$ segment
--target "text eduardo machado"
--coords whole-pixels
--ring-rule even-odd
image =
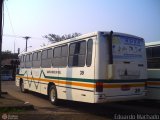
[[[114,114],[114,120],[159,120],[160,118],[160,114]]]

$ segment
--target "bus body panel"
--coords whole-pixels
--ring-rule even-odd
[[[59,76],[59,70],[60,69],[56,68],[50,67],[52,68],[41,68],[41,71],[39,77],[40,79],[41,77],[40,82],[42,82],[41,87],[41,93],[47,95],[48,93],[48,87],[49,83],[54,83],[56,86],[56,88],[59,83],[59,78],[58,80]]]
[[[94,101],[94,75],[95,71],[94,67],[95,49],[95,45],[96,37],[89,37],[89,39],[91,39],[93,40],[92,57],[92,62],[91,66],[87,67],[88,66],[80,67],[71,67],[59,68],[60,73],[59,76],[59,83],[57,87],[59,94],[58,98],[63,99],[72,100],[76,101],[89,102],[93,103]],[[84,40],[88,41],[88,38],[86,38],[82,39]]]
[[[37,91],[35,92],[41,93],[41,85],[38,78],[40,77],[41,70],[39,69],[30,69],[26,70],[26,77],[27,77],[29,78],[25,80],[25,86],[26,86],[28,87],[24,87],[32,91]],[[35,79],[36,78],[38,79]]]
[[[148,72],[147,88],[147,92],[148,91],[146,95],[146,99],[160,100],[160,70],[156,68],[157,69],[148,69],[147,73]]]
[[[94,91],[93,90],[89,91],[91,90],[86,90],[86,92],[84,88],[81,89],[83,90],[79,89],[75,89],[71,88],[73,89],[69,88],[61,87],[57,87],[57,91],[59,91],[59,96],[60,94],[59,99],[63,99],[77,101],[83,102],[94,103],[94,98],[93,100],[94,96]]]
[[[147,77],[146,68],[146,61],[145,56],[146,58],[145,51],[144,42],[142,39],[142,43],[141,47],[143,50],[140,55],[141,55],[141,59],[139,60],[140,59],[135,60],[131,59],[125,60],[127,59],[115,59],[113,56],[113,64],[109,64],[109,44],[106,34],[104,37],[101,33],[98,35],[98,39],[96,49],[97,50],[96,53],[97,58],[96,59],[95,73],[97,73],[95,79],[100,80],[101,83],[102,81],[103,87],[103,92],[95,92],[95,95],[98,97],[95,97],[95,102],[108,101],[110,98],[110,100],[119,101],[121,97],[125,100],[130,99],[130,97],[136,99],[140,98],[144,98],[145,92],[145,81]],[[125,70],[127,70],[127,75],[125,75]],[[110,67],[111,65],[111,69],[109,69]]]
[[[148,90],[147,94],[146,99],[159,100],[160,100],[160,87],[158,85],[157,87],[148,85],[147,90]]]
[[[148,75],[147,86],[147,92],[148,90],[147,94],[146,99],[159,100],[160,100],[160,61],[159,63],[160,59],[159,56],[160,56],[159,52],[160,48],[160,42],[158,41],[156,42],[152,42],[146,43],[146,47],[147,59],[148,67],[147,71]]]

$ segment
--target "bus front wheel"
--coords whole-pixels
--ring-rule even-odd
[[[57,105],[58,103],[57,95],[57,91],[55,85],[51,85],[49,89],[49,98],[50,102],[54,105]]]

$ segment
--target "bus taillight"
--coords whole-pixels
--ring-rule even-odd
[[[103,83],[101,82],[96,82],[96,92],[103,92]]]

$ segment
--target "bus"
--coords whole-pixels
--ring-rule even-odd
[[[156,41],[158,42],[152,42],[146,43],[147,60],[148,68],[147,73],[148,71],[147,91],[148,89],[147,98],[147,99],[160,100],[160,41]]]
[[[32,51],[19,54],[20,63],[19,68],[19,72],[16,76],[16,86],[19,86],[21,91],[24,92],[28,90],[40,93],[49,96],[49,99],[52,104],[57,104],[60,99],[67,100],[77,101],[91,103],[100,103],[113,101],[135,100],[144,98],[146,92],[145,87],[145,82],[147,78],[147,67],[146,54],[144,40],[139,37],[127,34],[115,32],[113,34],[113,31],[109,32],[98,31],[96,32],[85,34],[77,37],[62,41],[51,44]]]

